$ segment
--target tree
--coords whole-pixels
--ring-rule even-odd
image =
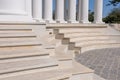
[[[109,4],[107,5],[111,5],[115,6],[120,3],[120,0],[109,0]]]
[[[89,21],[92,22],[94,21],[94,11],[93,13],[90,9],[89,12]]]
[[[114,8],[111,12],[110,14],[109,12],[109,15],[107,17],[103,18],[103,21],[107,23],[120,23],[120,8]]]

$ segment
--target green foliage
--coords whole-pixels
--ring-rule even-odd
[[[93,13],[90,9],[89,12],[89,21],[92,22],[94,21],[94,11]]]
[[[111,12],[110,14],[109,12],[109,15],[107,17],[103,18],[103,21],[107,23],[120,23],[120,9],[118,8],[114,8]]]
[[[110,0],[108,5],[112,5],[115,6],[120,3],[120,0]]]

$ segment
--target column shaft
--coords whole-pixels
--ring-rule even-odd
[[[35,20],[39,20],[42,21],[42,0],[33,0],[33,17]]]
[[[56,0],[56,9],[55,7],[56,11],[55,17],[57,22],[64,22],[64,0]]]
[[[103,0],[95,0],[95,4],[94,2],[95,6],[94,11],[95,12],[94,17],[94,22],[97,23],[103,23],[102,20],[103,8]]]
[[[71,22],[75,22],[76,20],[76,0],[69,0],[68,3],[68,21]]]
[[[89,0],[81,0],[81,17],[80,15],[81,19],[80,22],[83,23],[89,23],[88,18],[88,14],[89,4]]]
[[[49,22],[54,20],[51,18],[53,17],[52,4],[52,0],[44,0],[44,11],[43,9],[44,13],[44,19]]]
[[[81,4],[81,0],[78,0],[78,13],[77,17],[78,15],[77,19],[80,23],[81,17],[81,8],[82,10]]]
[[[68,10],[67,12],[68,8],[68,0],[64,0],[64,18],[66,22],[68,19]]]

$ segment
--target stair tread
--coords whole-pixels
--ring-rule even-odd
[[[33,38],[29,39],[30,40],[26,39],[22,40],[18,39],[20,40],[8,41],[10,40],[6,41],[0,41],[0,44],[11,43],[16,43],[29,42],[39,42],[37,38],[35,39],[31,39]]]
[[[72,60],[73,59],[73,55],[71,54],[67,55],[69,54],[60,53],[56,53],[54,57],[55,58],[58,60]]]
[[[99,29],[103,28],[107,28],[107,25],[103,24],[81,24],[77,23],[79,24],[75,24],[67,23],[68,24],[64,23],[61,24],[57,23],[52,23],[54,24],[51,23],[46,25],[48,29],[49,28],[61,28],[59,29],[64,28],[62,29],[69,28],[101,28]]]
[[[18,34],[20,33],[13,34],[15,33],[11,34],[0,34],[0,37],[22,37],[33,36],[37,36],[33,33],[26,33],[20,34],[22,33]]]
[[[68,30],[64,31],[61,31],[61,29],[59,33],[69,34],[80,33],[101,33],[101,31],[90,31],[78,30],[74,30],[68,31],[70,30],[66,31]]]
[[[110,45],[115,44],[120,44],[120,42],[106,42],[108,41],[104,42],[94,43],[88,44],[84,44],[82,45],[76,44],[77,47],[84,47],[97,45],[103,45],[112,44]]]
[[[94,32],[101,32],[107,29],[105,28],[63,28],[58,30],[60,31],[58,32],[63,33],[70,33],[74,32],[72,33],[77,32],[82,32],[84,33],[91,32],[89,33]]]
[[[33,32],[31,31],[0,31],[0,34],[4,34],[2,35],[7,34],[27,34],[25,33],[29,34],[33,34]]]
[[[49,54],[49,52],[42,48],[27,48],[29,49],[25,49],[19,50],[21,49],[10,50],[12,49],[2,50],[0,52],[0,59],[10,58],[21,57],[34,56],[38,56],[36,55],[43,56],[48,56]]]
[[[112,44],[108,43],[110,44],[106,43],[107,44],[103,43],[105,44],[99,44],[95,45],[85,46],[82,48],[81,49],[81,53],[85,52],[86,51],[98,49],[109,48],[116,48],[120,47],[120,43],[110,43]]]
[[[74,61],[73,62],[73,70],[72,70],[74,75],[77,74],[81,74],[94,73],[94,70],[91,69],[86,67],[86,66],[83,65]]]
[[[2,76],[1,75],[0,80],[17,80],[15,79],[20,80],[34,80],[32,79],[37,80],[59,80],[57,79],[65,80],[63,79],[67,78],[71,76],[71,72],[70,69],[61,69],[57,70],[52,70],[41,72],[39,72],[39,70],[31,72],[30,74],[30,72],[26,73],[28,72],[24,73],[26,72],[21,72],[20,76],[18,72],[18,75],[17,73],[12,75],[13,76],[10,75],[9,77],[9,73],[7,76],[4,77]]]
[[[36,40],[34,41],[23,41],[25,42],[21,41],[22,42],[18,41],[14,42],[15,41],[11,42],[8,42],[0,43],[0,47],[10,47],[14,46],[12,47],[17,46],[30,46],[34,45],[32,46],[37,45],[41,45],[41,43]]]
[[[74,38],[70,39],[71,42],[75,42],[86,41],[91,41],[94,40],[92,41],[99,40],[109,40],[111,38],[107,37],[89,37],[87,38]]]
[[[18,71],[27,70],[39,68],[43,68],[52,67],[53,65],[53,67],[58,65],[55,59],[49,58],[45,58],[41,59],[38,55],[38,57],[24,58],[16,59],[2,60],[0,62],[0,74],[2,74]]]
[[[21,30],[19,29],[28,30],[32,30],[32,28],[29,24],[29,26],[23,25],[0,25],[0,29],[7,29],[5,30],[10,29],[16,29]]]
[[[75,38],[82,37],[80,38],[85,37],[97,37],[101,36],[114,37],[119,37],[120,35],[120,34],[101,34],[93,35],[85,34],[87,35],[83,35],[75,36],[77,35],[71,36],[68,37],[71,38]],[[65,37],[67,37],[66,35]]]
[[[118,40],[107,38],[109,39],[94,39],[88,40],[90,39],[85,40],[81,40],[75,41],[74,42],[78,44],[86,44],[89,43],[87,44],[92,43],[103,42],[107,42],[105,41],[110,42],[118,42]]]
[[[106,33],[74,33],[66,34],[64,33],[65,36],[73,36],[86,35],[97,35],[102,34],[100,35],[104,34],[103,35]]]
[[[6,42],[17,41],[26,41],[37,40],[35,37],[25,37],[27,38],[23,37],[25,38],[6,38],[8,39],[4,38],[0,38],[0,42]],[[10,41],[8,41],[8,40],[9,40]]]

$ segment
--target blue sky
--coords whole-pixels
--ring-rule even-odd
[[[111,5],[112,6],[106,6],[109,2],[109,0],[102,0],[104,1],[103,10],[103,17],[107,16],[113,8],[120,7],[120,5],[119,3],[116,7]],[[94,6],[94,0],[90,0],[90,5],[89,3],[90,10],[92,10],[93,12]]]
[[[113,6],[111,5],[111,6],[106,6],[109,3],[109,0],[103,0],[104,1],[104,4],[103,4],[103,17],[107,16],[111,11],[113,8],[115,8],[115,6]],[[94,0],[89,0],[89,10],[93,11],[94,10]],[[55,8],[55,2],[54,2],[53,8]],[[120,7],[120,4],[118,4],[118,6],[116,6],[116,7]],[[55,1],[55,0],[54,0]]]

